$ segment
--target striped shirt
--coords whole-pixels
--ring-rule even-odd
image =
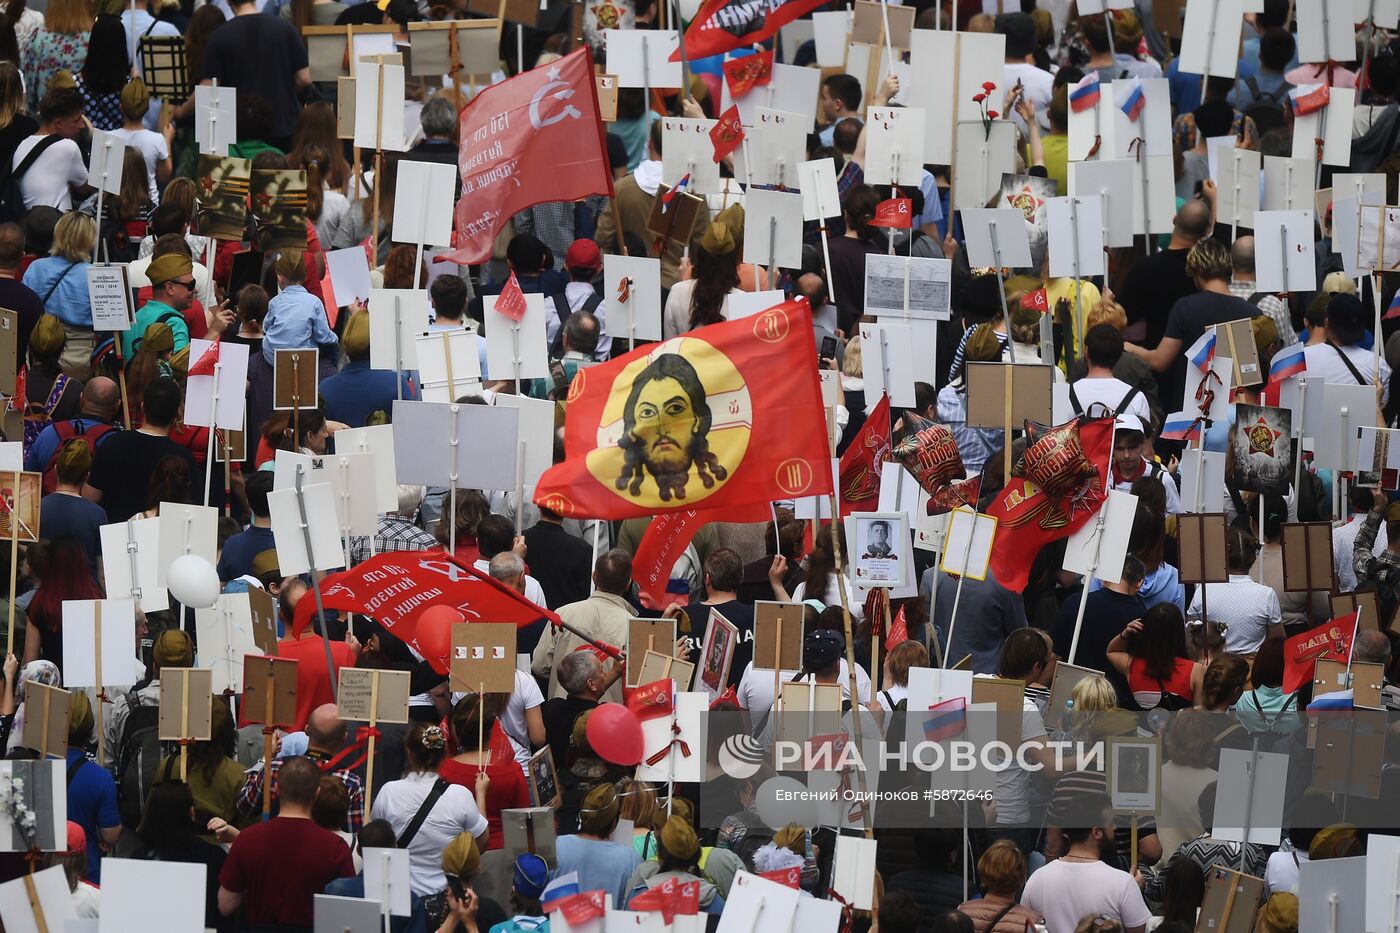
[[[1069,829],[1069,815],[1076,812],[1079,801],[1096,796],[1101,797],[1107,794],[1107,780],[1104,771],[1080,770],[1064,774],[1055,782],[1046,816],[1046,825]],[[1125,869],[1131,864],[1131,816],[1127,814],[1115,815],[1115,847],[1120,865],[1114,866]],[[1155,836],[1157,832],[1156,824],[1151,816],[1139,816],[1138,821],[1139,840],[1147,836]]]

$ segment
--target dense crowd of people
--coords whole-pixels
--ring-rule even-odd
[[[1396,422],[1400,337],[1389,316],[1397,276],[1349,274],[1331,200],[1360,177],[1378,205],[1393,202],[1400,163],[1400,38],[1375,21],[1358,22],[1349,59],[1299,62],[1302,4],[1265,0],[1244,17],[1235,78],[1185,72],[1178,6],[1141,0],[1100,16],[1064,0],[914,2],[916,29],[1000,34],[1006,57],[986,118],[1014,125],[1016,171],[1071,194],[1071,114],[1115,84],[1162,79],[1170,100],[1174,209],[1170,231],[1109,249],[1106,276],[1052,277],[1048,263],[1006,271],[975,266],[951,196],[956,166],[924,165],[918,185],[867,185],[867,108],[898,106],[921,75],[877,65],[859,75],[831,65],[809,28],[766,41],[780,63],[822,69],[804,157],[832,163],[841,217],[804,223],[799,267],[760,267],[745,260],[745,207],[737,185],[701,203],[691,228],[660,236],[649,225],[662,188],[663,116],[717,119],[728,102],[724,56],[686,60],[687,88],[620,88],[604,140],[614,195],[536,204],[515,215],[480,265],[432,260],[394,230],[397,171],[409,161],[459,164],[459,116],[479,89],[587,46],[606,73],[605,29],[673,27],[685,4],[606,0],[548,6],[500,29],[500,55],[455,77],[409,75],[401,152],[351,148],[336,82],[312,73],[306,26],[382,26],[410,50],[414,23],[481,17],[480,4],[378,0],[94,0],[8,0],[0,17],[0,322],[16,354],[4,436],[23,443],[23,470],[40,475],[37,541],[0,538],[0,567],[10,563],[0,730],[9,759],[40,758],[22,739],[33,685],[65,686],[65,603],[112,597],[102,527],[160,516],[163,502],[219,508],[217,576],[223,593],[262,591],[276,602],[279,656],[298,660],[296,720],[276,733],[272,759],[234,688],[210,698],[211,738],[181,744],[158,738],[162,672],[202,662],[192,610],[137,611],[141,682],[119,690],[72,690],[66,753],[67,838],[41,864],[63,867],[78,917],[100,917],[106,857],[205,865],[207,928],[309,931],[319,894],[366,899],[365,850],[407,849],[413,908],[394,931],[524,933],[546,929],[563,896],[602,890],[614,909],[658,909],[648,893],[698,881],[696,909],[721,926],[741,872],[782,876],[804,896],[840,901],[846,928],[901,933],[1177,933],[1195,929],[1208,887],[1226,869],[1259,879],[1239,904],[1257,933],[1297,933],[1307,863],[1360,856],[1393,825],[1400,732],[1383,723],[1367,791],[1318,782],[1325,711],[1360,707],[1361,692],[1293,682],[1291,638],[1366,606],[1344,660],[1377,671],[1383,709],[1400,674],[1391,623],[1400,600],[1400,486],[1377,439],[1376,473],[1336,467],[1299,438],[1296,470],[1262,493],[1230,464],[1217,490],[1202,453],[1227,455],[1241,405],[1279,406],[1283,378],[1375,388],[1374,426]],[[395,400],[423,397],[417,373],[372,367],[370,316],[361,295],[334,301],[328,254],[364,248],[373,288],[426,290],[433,332],[466,332],[481,370],[459,402],[490,405],[517,393],[555,404],[557,464],[575,375],[633,350],[608,313],[627,298],[602,283],[605,252],[659,259],[660,292],[640,297],[667,340],[728,320],[737,295],[773,290],[807,299],[817,366],[831,373],[835,457],[936,424],[946,427],[984,513],[1033,438],[971,418],[972,363],[1045,364],[1079,420],[1114,419],[1106,487],[1137,496],[1118,581],[1064,571],[1065,541],[1025,546],[1026,586],[945,570],[922,508],[907,505],[914,584],[895,594],[856,585],[844,531],[805,501],[774,502],[770,523],[707,522],[665,573],[665,601],[642,592],[636,559],[653,517],[611,521],[564,516],[511,490],[397,485],[397,504],[344,548],[350,568],[383,553],[447,551],[541,611],[518,635],[519,669],[510,693],[455,691],[443,668],[381,619],[332,611],[305,630],[291,624],[313,580],[281,573],[270,502],[278,453],[333,454],[338,432],[392,422]],[[619,657],[635,617],[676,620],[675,657],[697,663],[718,618],[737,629],[732,661],[707,698],[769,747],[776,674],[755,664],[756,603],[799,604],[802,667],[779,676],[838,686],[847,720],[889,737],[901,729],[924,669],[954,666],[1023,685],[1020,738],[1028,754],[996,775],[994,792],[961,811],[962,822],[770,821],[762,802],[775,770],[693,784],[643,780],[595,724],[637,694]],[[1222,217],[1217,157],[1231,145],[1273,157],[1295,155],[1295,127],[1315,86],[1356,91],[1348,163],[1317,167],[1314,289],[1265,291],[1250,219]],[[210,235],[210,191],[199,184],[196,85],[235,89],[236,127],[228,155],[306,176],[305,248],[263,248],[262,232]],[[867,257],[888,252],[950,263],[949,314],[905,387],[863,371]],[[1276,845],[1216,839],[1217,799],[1237,799],[1221,751],[1286,754],[1287,792]],[[545,300],[550,378],[514,380],[488,368],[489,302],[510,283]],[[195,339],[248,347],[244,429],[235,439],[187,422]],[[1153,808],[1127,816],[1103,761],[1056,758],[1051,741],[1161,740]],[[407,722],[356,723],[335,705],[336,668],[409,672]],[[1216,326],[1246,320],[1258,376],[1211,386],[1195,353]],[[836,888],[837,838],[865,829],[878,841],[872,910],[855,909]],[[1286,527],[1330,522],[1332,591],[1297,589]],[[1183,515],[1224,512],[1223,573],[1184,580]],[[291,412],[274,406],[277,350],[318,349],[318,405]],[[90,272],[124,264],[133,322],[125,332],[95,331]],[[183,43],[186,92],[158,97],[142,44],[167,37]],[[507,842],[512,812],[552,806],[551,846]],[[97,130],[124,141],[119,192],[89,174]],[[557,772],[558,798],[540,800],[531,760],[546,748]],[[0,883],[34,870],[36,860],[0,853]],[[911,221],[891,228],[882,208],[902,198]],[[1199,412],[1191,432],[1166,430],[1172,412]],[[1051,708],[1057,678],[1074,675],[1074,689]],[[494,456],[488,438],[471,438],[469,456]],[[913,404],[882,407],[879,386]],[[1302,366],[1269,376],[1301,348]]]

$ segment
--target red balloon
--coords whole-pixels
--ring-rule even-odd
[[[586,727],[586,737],[590,746],[599,757],[611,763],[626,767],[635,766],[642,760],[644,747],[641,723],[636,714],[625,706],[617,703],[602,703],[590,712]]]
[[[418,650],[438,674],[448,674],[451,648],[451,633],[452,625],[463,621],[462,614],[449,605],[437,605],[425,609],[418,617],[415,629],[415,640]]]

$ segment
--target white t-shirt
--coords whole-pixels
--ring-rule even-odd
[[[1013,758],[1008,767],[996,773],[996,785],[995,798],[998,824],[1009,825],[1027,822],[1030,818],[1030,796],[1031,772],[1021,768]],[[1047,734],[1039,708],[1029,697],[1023,697],[1022,742],[1045,737]]]
[[[415,895],[424,896],[441,890],[443,873],[441,863],[442,850],[462,831],[470,832],[482,847],[486,845],[487,820],[477,809],[473,792],[455,783],[437,800],[409,845],[411,887]],[[387,820],[399,835],[412,820],[434,785],[437,775],[432,772],[408,773],[402,780],[388,782],[375,794],[370,818]]]
[[[541,584],[533,577],[526,573],[524,596],[539,607],[546,607],[547,605]],[[474,568],[483,573],[489,573],[489,560],[479,559],[474,562]]]
[[[818,598],[827,606],[840,606],[840,594],[837,588],[838,579],[845,585],[847,606],[853,620],[858,621],[864,619],[864,601],[858,598],[848,578],[831,573],[828,578],[825,594],[807,594],[805,581],[796,585],[791,595],[792,601],[800,603],[807,598]]]
[[[1049,933],[1072,933],[1084,916],[1103,914],[1117,920],[1127,929],[1145,925],[1151,917],[1136,883],[1129,874],[1098,861],[1081,862],[1058,859],[1047,864],[1030,875],[1020,901],[1025,907],[1044,915]]]
[[[1093,403],[1102,403],[1111,414],[1116,410],[1132,387],[1115,377],[1108,378],[1081,378],[1072,384],[1074,395],[1078,400],[1082,411],[1087,412]],[[1139,390],[1124,411],[1139,416],[1144,425],[1151,425],[1151,410],[1144,396]]]
[[[122,128],[115,130],[114,134],[122,138],[128,147],[137,149],[141,154],[146,164],[150,194],[152,204],[159,204],[159,197],[156,176],[156,168],[158,163],[170,157],[170,153],[164,137],[161,134],[144,129],[130,130]]]
[[[516,669],[514,687],[499,718],[502,728],[517,748],[517,758],[524,754],[524,763],[528,763],[530,744],[526,719],[526,711],[543,705],[544,698],[536,681],[530,674]],[[454,692],[452,696],[453,706],[468,694],[464,692]]]
[[[87,182],[87,171],[79,146],[72,139],[63,139],[48,147],[26,171],[20,180],[19,185],[26,210],[41,205],[52,206],[64,213],[72,209],[70,186],[81,186]],[[12,159],[12,168],[17,167],[45,136],[30,136],[18,145]]]
[[[1293,850],[1276,852],[1269,856],[1265,873],[1265,895],[1280,892],[1297,894],[1299,889],[1300,875],[1300,865],[1309,861],[1308,851]]]
[[[1342,352],[1365,381],[1359,382],[1336,349],[1328,343],[1310,345],[1303,349],[1309,378],[1321,376],[1324,382],[1346,385],[1373,385],[1375,380],[1374,353],[1359,346],[1342,347]],[[1380,367],[1383,405],[1387,402],[1390,384],[1390,369],[1383,352],[1380,357]]]

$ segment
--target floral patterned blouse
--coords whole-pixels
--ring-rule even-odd
[[[46,27],[40,27],[35,33],[23,58],[30,112],[37,112],[40,100],[57,71],[66,69],[76,77],[86,58],[88,35],[84,34],[71,35],[49,31]]]
[[[121,128],[124,122],[120,104],[120,92],[103,94],[98,94],[89,90],[82,73],[74,73],[75,83],[84,101],[85,114],[97,130],[111,131]]]

